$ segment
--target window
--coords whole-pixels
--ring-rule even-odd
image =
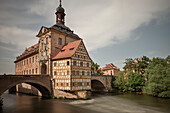
[[[25,64],[25,59],[24,61],[24,66]]]
[[[67,71],[67,75],[69,75],[69,71]]]
[[[46,39],[46,44],[48,44],[48,36]]]
[[[28,63],[28,58],[27,60],[27,65]]]
[[[46,50],[46,56],[48,56],[48,50]]]
[[[56,75],[56,71],[54,71],[54,75]]]
[[[79,87],[79,83],[78,81],[78,85]]]
[[[69,61],[67,61],[67,65],[69,65]]]
[[[87,75],[90,75],[90,72],[88,70]]]
[[[77,70],[76,75],[79,75],[79,71],[78,72]]]
[[[25,74],[25,69],[24,71],[24,76]]]
[[[89,63],[87,63],[87,67],[89,67]]]
[[[30,62],[28,63],[31,63],[31,57],[29,60]]]
[[[56,63],[54,63],[55,68],[56,67]]]
[[[41,56],[43,56],[43,52],[41,52]]]
[[[34,74],[34,69],[32,69],[32,74]]]
[[[75,71],[73,69],[72,74],[73,75],[75,75]]]
[[[78,58],[80,58],[80,55],[78,55]]]
[[[36,67],[36,75],[38,70]]]
[[[31,70],[29,70],[29,74],[31,74]]]
[[[75,48],[71,48],[69,50],[71,51]]]
[[[80,82],[80,86],[82,86],[82,82]]]
[[[26,71],[27,73],[28,75],[28,70]]]
[[[58,44],[61,45],[62,45],[62,39],[60,37],[58,40]]]
[[[32,57],[32,61],[34,64],[34,57]]]
[[[36,55],[36,62],[38,60]]]
[[[87,86],[89,86],[89,82],[87,82]]]
[[[63,83],[61,83],[61,86],[63,86]]]
[[[73,61],[73,66],[76,66],[76,61]]]
[[[83,62],[80,62],[80,66],[83,66]]]
[[[60,51],[62,52],[61,53],[65,51],[65,49]]]
[[[86,59],[86,56],[84,56],[84,59]]]
[[[58,87],[58,82],[57,85]]]
[[[41,48],[43,49],[44,48],[43,39],[41,42]]]
[[[84,73],[86,72],[82,71],[82,75],[86,74]]]
[[[67,83],[67,86],[69,86],[69,83]]]
[[[73,86],[75,86],[75,83],[73,83]]]

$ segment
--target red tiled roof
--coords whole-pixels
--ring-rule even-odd
[[[16,62],[24,58],[33,53],[38,53],[38,48],[39,50],[38,44],[38,43],[26,49],[21,55],[17,57],[15,62]]]
[[[115,70],[119,70],[116,66],[111,63],[111,64],[104,65],[106,66],[103,68],[98,69],[102,71],[106,70],[110,70],[114,69]]]
[[[53,60],[67,58],[71,57],[73,54],[74,56],[74,54],[76,51],[81,41],[82,40],[78,40],[78,41],[71,42],[66,44],[55,57],[52,58]]]

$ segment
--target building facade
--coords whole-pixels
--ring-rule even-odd
[[[105,67],[98,69],[104,74],[102,75],[107,75],[118,76],[118,71],[119,73],[120,69],[116,67],[116,66],[111,63],[112,64],[106,64]]]
[[[32,46],[24,51],[21,55],[16,58],[15,65],[15,73],[18,75],[38,75],[40,74],[45,75],[47,74],[51,76],[51,80],[53,81],[53,87],[57,90],[72,91],[91,90],[91,59],[85,46],[82,39],[72,31],[69,27],[65,26],[65,11],[61,4],[61,0],[59,6],[56,10],[56,24],[48,28],[49,27],[42,26],[37,36],[38,39],[38,43],[36,45]]]

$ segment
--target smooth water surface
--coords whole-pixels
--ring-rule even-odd
[[[17,95],[5,93],[1,96],[3,97],[4,104],[2,108],[0,108],[0,113],[170,113],[170,99],[166,99],[156,98],[151,96],[141,95],[130,94],[118,95],[103,95],[105,94],[100,95],[98,94],[92,97],[92,99],[84,101],[85,100],[71,101],[61,101],[53,99],[41,99],[40,97],[23,95],[21,94],[15,94]]]

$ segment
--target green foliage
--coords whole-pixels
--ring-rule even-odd
[[[3,100],[0,96],[0,108],[3,104]]]
[[[57,99],[66,99],[66,97],[57,97]]]
[[[146,77],[147,81],[145,85],[146,87],[145,86],[145,91],[147,94],[159,97],[163,97],[170,98],[170,70],[168,62],[167,64],[167,59],[169,56],[165,59],[161,58],[153,58],[152,60],[149,64],[146,71]]]
[[[115,81],[113,81],[113,83],[112,88],[115,89],[119,89],[120,91],[124,91],[125,88],[126,90],[126,79],[124,79],[124,72],[122,71],[120,71],[119,70],[118,75],[119,76],[115,77]]]
[[[144,84],[144,77],[142,76],[138,73],[131,73],[133,72],[129,73],[130,74],[126,76],[128,76],[128,82],[126,83],[128,88],[127,90],[129,91],[136,92],[141,92]]]
[[[103,73],[99,70],[98,70],[100,66],[100,64],[99,66],[96,62],[95,64],[92,60],[91,67],[91,69],[94,74],[96,70],[97,74],[98,74],[102,75]]]

